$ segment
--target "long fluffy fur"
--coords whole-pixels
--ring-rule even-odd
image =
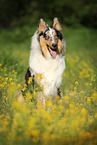
[[[57,55],[56,58],[52,58],[49,52],[47,52],[49,57],[47,59],[43,56],[41,48],[39,41],[39,34],[37,30],[32,38],[31,43],[31,49],[30,53],[29,66],[32,71],[31,72],[32,74],[30,75],[37,74],[42,74],[43,77],[42,78],[40,82],[40,84],[44,86],[44,93],[46,97],[52,96],[54,97],[58,95],[58,87],[59,89],[62,81],[62,77],[65,67],[65,56],[62,54],[64,54],[65,46],[65,42],[63,38],[62,43],[63,46],[61,55]]]

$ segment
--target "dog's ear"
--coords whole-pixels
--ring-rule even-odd
[[[40,19],[40,21],[38,27],[39,34],[43,32],[44,31],[47,26],[48,28],[48,26],[43,19]]]
[[[59,31],[63,30],[61,28],[60,22],[59,24],[58,18],[55,17],[53,20],[53,23],[50,25],[53,27],[57,30]]]

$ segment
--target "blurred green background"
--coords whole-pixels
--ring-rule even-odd
[[[40,17],[51,21],[55,16],[59,18],[60,22],[66,25],[67,26],[75,26],[82,25],[90,27],[97,28],[97,0],[57,0],[17,0],[0,0],[0,27],[12,27],[26,25],[30,25],[30,26],[38,22]]]

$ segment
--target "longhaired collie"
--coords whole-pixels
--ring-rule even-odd
[[[31,42],[31,47],[29,63],[29,67],[27,70],[26,77],[25,75],[26,81],[27,86],[28,84],[29,77],[32,77],[33,86],[36,81],[40,86],[43,86],[43,93],[46,99],[47,98],[50,96],[53,98],[54,98],[59,95],[60,95],[60,91],[59,91],[62,80],[62,76],[65,68],[65,55],[64,57],[65,49],[65,42],[63,36],[61,27],[59,22],[57,18],[54,18],[52,23],[49,27],[42,18],[40,21],[37,30],[33,36]],[[38,82],[35,79],[35,75],[40,75],[41,73],[41,76]]]

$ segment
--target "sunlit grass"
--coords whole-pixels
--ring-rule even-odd
[[[37,85],[31,94],[28,90],[24,100],[18,102],[18,97],[21,90],[26,88],[24,81],[24,77],[28,63],[30,47],[30,40],[21,36],[21,42],[14,42],[14,38],[9,39],[8,46],[6,41],[5,32],[3,32],[0,36],[3,42],[0,46],[1,48],[1,52],[0,75],[0,145],[13,145],[20,144],[18,145],[36,144],[41,145],[58,144],[62,145],[66,144],[71,145],[71,144],[78,145],[83,145],[87,144],[92,145],[97,145],[97,71],[96,66],[95,57],[93,59],[92,55],[95,56],[96,51],[96,46],[97,42],[92,40],[96,40],[95,33],[91,39],[90,35],[92,30],[82,29],[76,30],[68,29],[64,31],[67,43],[66,64],[66,70],[64,71],[62,84],[61,87],[61,92],[62,97],[61,99],[57,96],[54,102],[51,101],[51,97],[47,100],[45,108],[43,107],[42,102],[37,100],[38,90],[42,90]],[[27,33],[30,30],[26,28]],[[12,31],[10,33],[10,38],[12,35]],[[91,50],[93,44],[94,49]],[[17,32],[13,32],[16,35]],[[19,31],[18,34],[22,34]],[[30,39],[30,34],[28,36]],[[29,79],[29,83],[31,82]]]

